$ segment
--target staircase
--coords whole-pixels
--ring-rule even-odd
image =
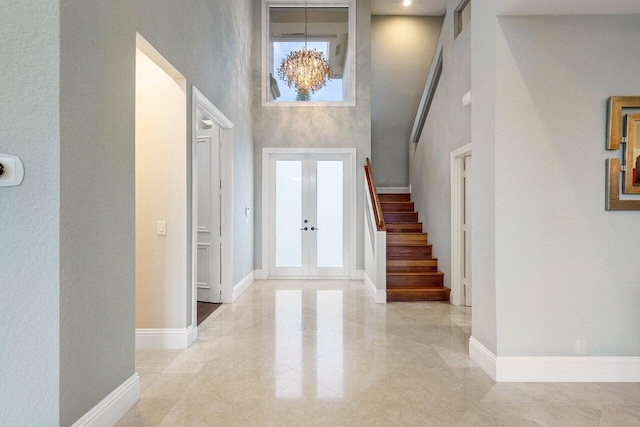
[[[379,198],[387,233],[387,302],[412,301],[449,301],[450,290],[443,285],[443,273],[438,271],[438,260],[432,257],[432,247],[428,242],[428,235],[422,232],[422,223],[418,222],[418,215],[411,200],[410,194],[379,194]]]

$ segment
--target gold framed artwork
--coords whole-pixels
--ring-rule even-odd
[[[617,96],[609,98],[608,111],[607,134],[607,150],[619,150],[621,142],[620,133],[623,123],[624,114],[623,110],[626,108],[640,108],[640,96],[628,96],[626,97]]]
[[[623,182],[625,194],[640,194],[640,114],[628,114],[626,118],[627,124],[626,141],[626,167],[624,172],[625,178],[624,182]]]
[[[628,109],[640,109],[640,96],[631,96],[627,97],[610,97],[608,107],[607,134],[607,150],[619,150],[623,146],[621,156],[622,160],[618,158],[607,159],[606,164],[607,176],[606,199],[606,209],[610,211],[623,210],[640,210],[640,200],[627,199],[621,200],[621,194],[640,195],[640,114],[631,113]]]

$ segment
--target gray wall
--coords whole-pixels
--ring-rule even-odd
[[[608,212],[604,210],[605,186],[605,158],[621,156],[605,150],[606,100],[611,95],[637,94],[640,90],[639,66],[640,16],[496,17],[507,0],[473,2],[472,35],[472,77],[473,97],[472,126],[474,167],[473,258],[474,299],[473,336],[498,356],[573,356],[577,337],[587,339],[589,356],[636,356],[640,354],[637,331],[640,326],[637,289],[640,266],[637,261],[640,217],[639,212]]]
[[[472,117],[473,171],[472,212],[472,254],[473,304],[472,335],[495,355],[497,351],[497,339],[495,253],[495,139],[496,107],[495,103],[496,77],[496,52],[497,14],[509,0],[472,1],[471,41]]]
[[[11,1],[1,0],[0,5],[0,37],[2,47],[0,57],[0,153],[21,156],[27,170],[21,187],[0,188],[0,306],[0,424],[10,426],[54,426],[58,422],[59,344],[59,225],[60,218],[59,121],[59,2],[54,0]]]
[[[371,145],[373,166],[377,185],[384,187],[405,187],[409,185],[409,152],[405,149],[411,134],[413,124],[441,30],[443,21],[443,17],[389,16],[372,16],[371,37],[371,82],[372,138]]]
[[[262,147],[311,147],[356,148],[358,160],[357,199],[357,218],[363,218],[363,178],[361,168],[371,153],[371,29],[370,0],[357,0],[357,68],[356,107],[262,107],[260,94],[261,70],[261,27],[260,0],[254,0],[254,29],[253,44],[254,120],[255,176],[255,257],[256,269],[265,268],[262,264],[262,205]],[[357,221],[357,269],[363,269],[363,221]]]
[[[186,77],[189,90],[187,100],[191,99],[191,85],[195,85],[235,123],[235,282],[239,281],[243,269],[250,272],[253,267],[253,227],[244,223],[244,207],[253,205],[253,149],[251,119],[251,1],[163,0],[112,1],[84,0],[62,0],[61,27],[61,226],[62,230],[60,254],[61,272],[61,425],[70,425],[134,373],[134,195],[135,35],[137,30]],[[190,101],[186,120],[190,120]],[[186,277],[184,286],[191,286]]]
[[[439,268],[445,275],[445,285],[450,287],[451,273],[451,203],[450,152],[471,142],[471,110],[462,105],[462,97],[471,89],[471,53],[470,49],[471,23],[454,41],[454,11],[459,2],[450,0],[440,36],[441,44],[443,48],[443,68],[442,75],[427,118],[419,143],[410,145],[410,174],[413,200],[416,204],[416,209],[433,246],[434,255],[439,261]]]
[[[527,17],[498,19],[496,58],[495,217],[498,356],[569,356],[575,354],[575,339],[586,337],[590,356],[639,356],[640,304],[640,212],[605,212],[605,159],[621,156],[620,152],[605,151],[606,101],[611,95],[637,95],[640,91],[640,15],[622,16]]]

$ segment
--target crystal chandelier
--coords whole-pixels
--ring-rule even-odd
[[[295,87],[298,93],[302,95],[306,95],[315,93],[325,86],[331,75],[331,68],[330,63],[324,58],[324,53],[313,49],[308,49],[308,5],[305,1],[305,47],[301,50],[291,52],[287,57],[283,59],[278,71],[278,76],[286,83],[289,88]]]

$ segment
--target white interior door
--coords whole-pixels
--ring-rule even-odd
[[[472,272],[471,241],[472,236],[471,229],[471,211],[472,207],[471,202],[471,186],[472,156],[464,157],[464,216],[464,223],[463,227],[464,239],[464,268],[463,281],[466,306],[472,306],[472,279],[471,270]]]
[[[221,207],[220,190],[221,186],[220,173],[220,129],[214,125],[209,129],[198,129],[196,150],[197,168],[197,286],[197,300],[202,302],[221,303]]]
[[[271,220],[270,233],[270,277],[331,277],[340,278],[349,276],[349,191],[351,180],[348,155],[279,155],[271,155],[270,164],[270,216]]]

